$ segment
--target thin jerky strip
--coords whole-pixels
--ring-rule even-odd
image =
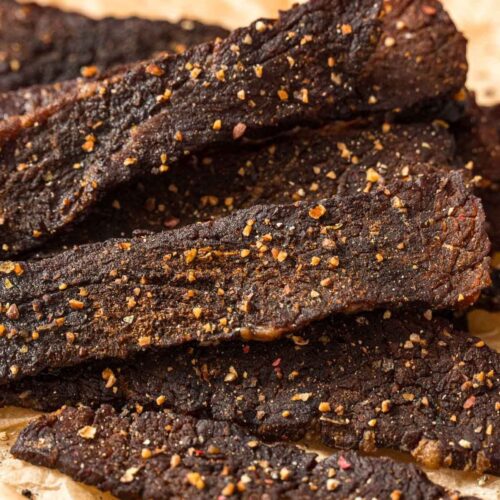
[[[67,246],[105,240],[115,237],[131,237],[136,230],[157,232],[227,215],[236,209],[248,208],[257,204],[282,204],[305,200],[318,200],[331,197],[339,191],[369,191],[382,187],[394,178],[410,179],[416,175],[453,164],[455,145],[451,134],[443,128],[423,124],[401,125],[377,125],[337,124],[326,126],[318,130],[303,129],[262,144],[243,146],[214,154],[207,152],[203,156],[187,158],[188,165],[179,165],[171,169],[167,177],[142,179],[113,192],[94,208],[93,213],[66,235],[61,235],[43,248],[44,252],[52,252]]]
[[[431,103],[450,97],[464,85],[467,66],[465,55],[465,39],[457,30],[441,3],[435,0],[393,0],[384,2],[381,23],[382,34],[365,72],[361,75],[358,90],[361,99],[369,102],[372,110],[408,110],[419,111],[423,108],[428,109]],[[67,89],[78,87],[79,81],[65,82],[65,88],[39,85],[35,88],[0,95],[0,115],[6,116],[31,112],[38,106],[51,103]],[[343,83],[341,74],[334,72],[331,77],[340,85]],[[183,43],[191,47],[193,40],[189,39]],[[350,30],[346,25],[343,30]]]
[[[160,51],[167,51],[179,52],[190,46],[226,36],[228,32],[223,28],[205,25],[192,21],[184,21],[174,24],[167,21],[154,21],[136,18],[119,19],[109,18],[94,20],[78,14],[65,12],[52,7],[44,7],[31,3],[22,5],[10,0],[0,0],[0,51],[3,55],[0,67],[0,91],[14,90],[18,88],[76,78],[82,74],[92,76],[115,65],[147,58]]]
[[[500,440],[499,394],[500,355],[485,346],[483,342],[458,331],[445,319],[433,319],[429,310],[423,317],[414,313],[400,314],[380,313],[348,318],[337,316],[315,324],[290,338],[269,344],[230,342],[217,346],[200,347],[188,345],[157,353],[142,354],[124,364],[117,361],[100,362],[28,378],[1,392],[0,403],[49,411],[68,405],[82,404],[96,407],[104,403],[119,407],[158,409],[171,408],[177,413],[237,423],[266,440],[297,440],[320,435],[323,443],[332,447],[372,452],[379,448],[391,448],[412,453],[414,457],[428,467],[435,468],[443,466],[500,473]]]
[[[209,498],[325,498],[355,499],[360,498],[408,498],[426,500],[459,497],[434,484],[414,465],[398,463],[388,459],[360,457],[351,452],[335,454],[319,463],[315,454],[308,453],[290,444],[265,444],[238,426],[209,420],[200,420],[167,412],[150,412],[139,415],[118,414],[108,405],[94,411],[88,408],[66,408],[59,415],[45,416],[32,423],[22,432],[12,450],[15,456],[35,464],[55,468],[77,480],[110,492],[122,499]]]
[[[489,246],[480,202],[467,189],[459,172],[442,176],[436,175],[393,183],[381,191],[336,197],[316,203],[254,207],[211,222],[129,240],[115,240],[77,248],[46,259],[23,263],[5,262],[1,268],[5,275],[0,293],[2,334],[0,338],[0,381],[102,357],[125,357],[143,348],[171,346],[193,340],[211,340],[235,338],[271,340],[331,314],[423,303],[434,309],[465,307],[476,300],[482,288],[489,286]]]
[[[32,115],[13,118],[0,123],[1,152],[0,193],[0,242],[13,252],[28,248],[78,218],[109,189],[142,173],[164,172],[181,158],[212,145],[225,145],[244,135],[251,136],[261,135],[279,127],[291,127],[299,123],[324,117],[337,118],[353,115],[352,107],[357,105],[354,84],[375,48],[378,37],[380,1],[356,0],[347,3],[336,0],[312,0],[281,14],[280,20],[261,20],[244,29],[236,30],[223,41],[200,45],[178,56],[165,55],[138,65],[123,74],[83,87],[76,99],[73,94],[47,108],[40,108]],[[332,60],[335,70],[344,78],[344,85],[336,85],[332,79]]]

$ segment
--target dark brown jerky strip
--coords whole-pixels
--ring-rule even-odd
[[[382,35],[365,72],[359,77],[363,81],[358,85],[360,98],[365,101],[369,100],[373,109],[377,110],[383,102],[382,109],[400,111],[409,107],[418,112],[422,107],[427,108],[434,101],[439,101],[451,95],[464,84],[467,65],[465,57],[465,39],[457,30],[440,3],[434,0],[392,0],[384,2],[381,21]],[[7,93],[0,96],[0,114],[6,116],[31,112],[38,106],[50,103],[69,88],[78,86],[78,81],[64,83],[66,87],[39,86],[16,93]],[[334,73],[333,78],[342,85],[342,75]],[[193,39],[183,40],[183,45],[192,46]],[[195,39],[200,37],[195,30]]]
[[[468,337],[443,319],[433,319],[429,311],[419,318],[416,313],[400,314],[380,313],[348,318],[336,316],[315,324],[289,339],[269,344],[230,342],[217,346],[200,347],[190,345],[138,356],[125,364],[117,361],[100,362],[24,380],[1,392],[0,403],[51,411],[66,405],[87,405],[95,407],[107,402],[118,407],[158,409],[171,408],[177,413],[238,423],[266,440],[299,440],[309,435],[320,436],[324,444],[334,447],[372,452],[379,448],[390,448],[408,452],[425,465],[434,468],[442,466],[500,473],[500,399],[498,394],[500,366],[500,355],[487,347],[479,339]]]
[[[213,154],[208,153],[185,161],[190,164],[175,166],[166,176],[143,179],[112,192],[97,206],[89,217],[66,235],[62,235],[44,248],[45,253],[79,244],[119,237],[131,237],[135,230],[158,231],[176,228],[193,222],[214,219],[228,214],[237,209],[246,208],[259,204],[281,204],[304,200],[318,200],[331,197],[339,191],[368,191],[377,189],[394,178],[410,178],[415,175],[452,164],[455,150],[453,137],[442,128],[422,124],[366,126],[353,124],[335,124],[317,130],[303,129],[262,144],[245,146]]]
[[[466,188],[459,172],[397,181],[380,191],[335,197],[319,202],[249,208],[212,222],[128,240],[113,240],[93,245],[85,245],[40,261],[1,264],[4,277],[0,293],[2,308],[0,346],[0,381],[102,357],[124,357],[144,348],[170,346],[192,340],[227,339],[237,337],[271,340],[331,314],[423,303],[434,309],[466,307],[476,300],[482,288],[489,286],[489,243],[480,202]]]
[[[366,68],[358,87],[364,98],[373,104],[374,110],[393,111],[397,114],[406,110],[413,112],[423,110],[435,100],[448,99],[466,83],[464,77],[467,73],[466,42],[463,36],[457,29],[440,2],[436,0],[385,0],[382,21],[382,35],[376,50]]]
[[[92,76],[115,65],[147,58],[160,51],[182,51],[188,46],[226,36],[228,32],[222,28],[189,21],[174,24],[166,21],[153,21],[136,18],[121,19],[109,18],[94,20],[75,13],[64,12],[55,8],[29,4],[22,5],[10,0],[0,0],[0,51],[3,56],[0,65],[0,91],[14,90],[18,88],[76,78],[82,74]]]
[[[78,218],[109,189],[142,173],[163,172],[181,158],[212,145],[225,145],[244,135],[251,136],[261,135],[271,128],[290,127],[298,123],[323,117],[338,118],[354,114],[371,105],[358,102],[354,84],[374,50],[378,37],[380,1],[356,0],[347,3],[336,0],[312,0],[282,14],[279,20],[258,21],[247,28],[236,30],[223,41],[200,45],[178,56],[165,55],[137,65],[125,73],[82,87],[76,99],[73,93],[46,108],[40,108],[32,115],[13,118],[0,123],[1,152],[0,193],[0,242],[14,252],[28,248]],[[335,69],[344,79],[344,85],[336,85],[330,76]],[[359,103],[360,110],[352,110]]]
[[[361,457],[351,452],[334,454],[325,460],[318,462],[315,455],[288,444],[267,445],[236,425],[175,415],[169,412],[150,412],[139,415],[118,414],[108,405],[94,411],[85,407],[64,409],[60,414],[43,417],[32,423],[22,432],[13,448],[14,455],[35,464],[58,469],[75,479],[113,493],[121,499],[208,498],[224,499],[229,497],[254,498],[340,498],[345,499],[372,498],[401,498],[423,499],[459,498],[431,482],[415,465],[398,463],[388,459]]]

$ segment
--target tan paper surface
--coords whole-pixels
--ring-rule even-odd
[[[259,17],[274,17],[278,9],[285,9],[293,2],[288,0],[188,0],[93,0],[38,0],[39,3],[52,4],[98,17],[109,15],[125,16],[130,15],[159,18],[174,19],[189,17],[223,25],[231,28],[244,25]],[[109,500],[113,497],[75,482],[60,473],[15,460],[8,451],[20,429],[31,419],[36,417],[37,413],[16,408],[0,408],[0,500],[23,500],[22,490],[29,490],[36,494],[36,500]],[[469,87],[478,92],[481,103],[490,104],[500,101],[500,30],[497,21],[500,16],[500,0],[443,0],[458,25],[469,39],[469,60],[470,64]],[[461,491],[465,495],[474,495],[487,500],[498,500],[500,496],[500,478],[479,478],[474,474],[445,470],[427,471],[431,479],[447,487]],[[500,315],[477,311],[469,315],[470,330],[482,338],[492,347],[500,351]],[[328,453],[327,449],[309,443],[308,448],[324,455]],[[408,460],[403,454],[389,453],[392,457],[402,460]]]

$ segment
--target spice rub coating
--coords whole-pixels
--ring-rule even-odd
[[[280,206],[259,205],[211,222],[127,240],[115,240],[79,247],[42,260],[16,263],[8,261],[2,263],[0,359],[0,381],[103,357],[125,357],[143,348],[171,346],[193,340],[213,340],[235,338],[271,340],[334,313],[344,313],[422,303],[433,309],[460,308],[473,304],[482,289],[489,285],[489,246],[481,204],[465,186],[459,172],[418,177],[410,181],[395,181],[381,190]]]
[[[319,437],[324,444],[343,449],[358,449],[369,453],[381,448],[389,448],[412,453],[417,460],[431,468],[444,467],[500,473],[500,400],[498,396],[500,365],[500,356],[481,341],[456,330],[449,322],[426,311],[423,315],[415,313],[376,313],[353,317],[335,316],[300,331],[291,337],[270,344],[229,342],[216,346],[186,345],[161,352],[142,354],[126,362],[110,361],[89,364],[28,378],[2,390],[0,404],[22,406],[44,411],[56,410],[64,405],[86,405],[94,407],[107,403],[119,408],[125,406],[132,409],[173,409],[176,413],[237,423],[266,440],[298,440],[307,437]]]
[[[14,90],[23,87],[77,78],[81,75],[91,77],[116,65],[148,58],[156,52],[163,51],[179,52],[190,46],[226,36],[228,32],[222,28],[189,21],[174,23],[134,18],[119,19],[111,18],[96,20],[74,13],[65,12],[53,7],[40,6],[32,3],[22,5],[10,0],[0,0],[0,51],[3,55],[0,65],[0,91]]]
[[[426,499],[459,498],[431,482],[415,465],[398,463],[388,459],[361,457],[351,452],[337,453],[319,463],[315,455],[288,444],[265,444],[236,425],[176,415],[170,412],[148,412],[141,415],[119,414],[109,406],[104,406],[95,411],[85,407],[64,409],[59,415],[45,416],[32,423],[22,432],[12,450],[14,455],[35,464],[58,469],[75,479],[113,493],[121,499],[204,498],[228,498],[234,496],[245,498],[332,498],[353,499],[362,497]]]
[[[382,19],[382,33],[377,46],[360,80],[359,90],[365,99],[372,103],[374,110],[392,111],[397,115],[401,113],[411,117],[414,112],[426,111],[434,103],[448,100],[464,86],[468,67],[466,56],[466,39],[457,29],[440,1],[436,0],[384,0]]]
[[[418,111],[451,96],[464,85],[467,66],[465,55],[465,39],[457,30],[441,3],[435,0],[385,0],[380,18],[382,34],[365,71],[359,77],[359,98],[363,101],[369,101],[371,111],[392,110],[398,113],[409,110]],[[23,114],[33,111],[37,106],[48,105],[70,88],[76,89],[83,82],[75,80],[56,86],[40,85],[17,92],[0,94],[0,115],[5,116]],[[198,30],[202,25],[196,24],[194,29],[188,33],[181,32],[179,43],[175,44],[175,49],[192,46],[199,38]],[[342,75],[335,70],[331,77],[339,85],[343,84]],[[342,30],[348,34],[349,26],[345,25]],[[126,60],[134,62],[138,58]],[[207,31],[214,29],[208,26]],[[98,74],[102,80],[104,75]]]
[[[13,117],[0,123],[1,162],[0,177],[0,244],[11,253],[30,248],[77,219],[113,187],[143,174],[164,173],[181,158],[215,145],[221,147],[244,136],[253,137],[321,118],[340,118],[358,113],[352,106],[370,107],[368,103],[357,103],[355,83],[375,47],[379,34],[380,1],[360,0],[346,3],[338,0],[313,0],[281,14],[279,20],[259,20],[247,28],[235,30],[224,40],[199,45],[177,56],[166,55],[138,64],[121,74],[85,85],[78,92],[23,117]],[[336,85],[331,78],[333,67],[344,77],[344,85]]]
[[[237,148],[190,157],[184,161],[188,164],[173,167],[165,177],[146,177],[113,191],[99,203],[85,220],[43,247],[46,254],[71,246],[118,237],[131,237],[136,230],[157,232],[180,227],[193,222],[210,220],[227,215],[236,209],[247,208],[259,204],[280,204],[328,198],[339,192],[369,192],[384,186],[395,178],[410,180],[416,176],[435,170],[450,170],[454,160],[455,144],[452,135],[443,127],[423,124],[404,125],[349,123],[336,123],[317,129],[302,129],[256,145],[241,145]]]

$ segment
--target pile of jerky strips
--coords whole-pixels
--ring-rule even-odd
[[[322,498],[459,499],[459,495],[432,483],[417,466],[368,455],[381,447],[406,452],[423,465],[500,474],[500,355],[466,332],[465,310],[481,298],[483,308],[499,309],[499,296],[490,279],[490,240],[500,250],[500,110],[480,108],[466,88],[466,42],[437,0],[313,0],[233,32],[188,21],[176,24],[138,19],[96,21],[54,9],[0,0],[0,403],[54,412],[29,424],[11,450],[17,458],[52,468],[125,499],[204,498]],[[311,437],[339,450],[323,461],[293,443]]]

